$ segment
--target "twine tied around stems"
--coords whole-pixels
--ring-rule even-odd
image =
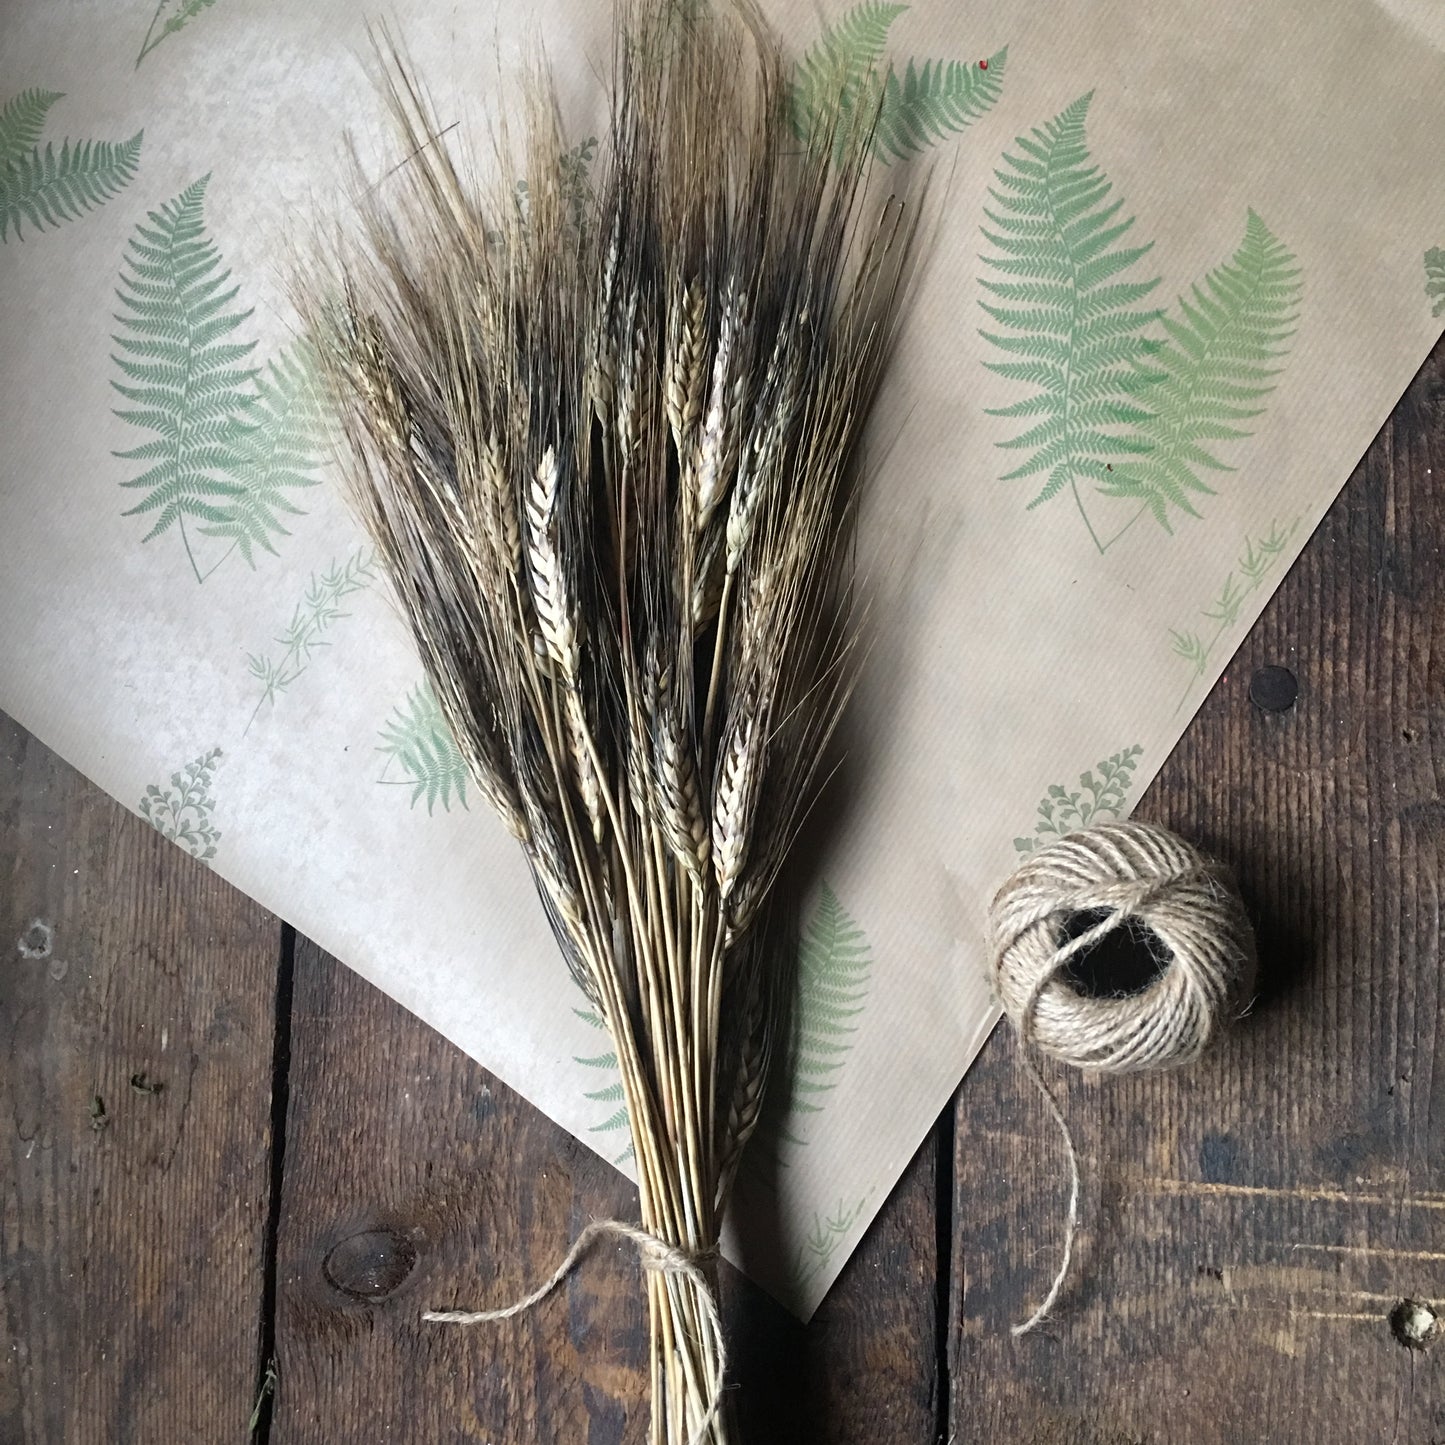
[[[717,1255],[716,1248],[689,1252],[642,1227],[619,1219],[593,1220],[583,1229],[551,1276],[535,1289],[508,1306],[478,1311],[455,1310],[423,1312],[423,1322],[467,1326],[515,1318],[544,1301],[570,1274],[595,1240],[608,1234],[626,1240],[635,1246],[643,1269],[687,1282],[693,1289],[711,1332],[711,1347],[707,1352],[709,1373],[705,1412],[692,1434],[693,1442],[701,1441],[718,1416],[727,1360],[721,1318],[714,1292],[701,1263]]]

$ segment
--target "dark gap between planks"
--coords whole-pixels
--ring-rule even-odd
[[[263,1277],[255,1373],[255,1409],[249,1437],[253,1445],[269,1445],[280,1385],[276,1371],[279,1237],[286,1154],[297,932],[291,924],[281,924],[275,994],[271,1079],[269,1196],[263,1248]],[[948,1441],[952,1388],[950,1346],[950,1315],[955,1191],[955,1099],[951,1099],[934,1125],[935,1155],[935,1280],[934,1284],[935,1440]]]
[[[296,942],[296,930],[291,924],[281,924],[274,1010],[274,1036],[271,1075],[270,1143],[270,1171],[268,1211],[264,1237],[263,1278],[256,1367],[256,1406],[250,1433],[252,1441],[265,1445],[270,1439],[277,1387],[275,1374],[278,1250],[288,1111]]]
[[[935,1316],[934,1325],[936,1409],[935,1416],[935,1439],[940,1442],[951,1440],[950,1419],[952,1392],[950,1349],[951,1298],[955,1191],[955,1094],[948,1102],[935,1126]]]

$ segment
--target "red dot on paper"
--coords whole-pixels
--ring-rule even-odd
[[[979,69],[986,71],[988,67],[988,63],[987,60],[979,60]]]

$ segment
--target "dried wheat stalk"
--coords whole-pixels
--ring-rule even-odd
[[[417,84],[397,65],[390,94],[409,160],[363,203],[364,235],[307,286],[315,347],[340,414],[350,494],[379,551],[444,713],[483,790],[523,847],[566,962],[613,1035],[632,1127],[644,1230],[702,1267],[711,1291],[721,1215],[763,1094],[787,942],[770,892],[817,787],[826,747],[853,678],[851,540],[856,445],[891,344],[914,224],[894,197],[863,210],[870,123],[854,87],[802,142],[792,131],[783,59],[754,11],[678,22],[665,2],[630,9],[619,23],[610,131],[593,188],[579,189],[546,84],[532,87],[524,148],[481,200],[432,136]],[[725,1414],[713,1409],[721,1344],[696,1271],[650,1270],[654,1445],[727,1439]]]

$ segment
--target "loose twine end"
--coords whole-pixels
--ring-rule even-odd
[[[710,1366],[706,1410],[691,1437],[693,1445],[699,1445],[719,1415],[727,1359],[720,1313],[714,1293],[701,1265],[718,1254],[716,1249],[686,1251],[640,1226],[616,1219],[594,1220],[583,1229],[551,1276],[535,1289],[508,1306],[478,1311],[454,1310],[423,1312],[423,1322],[463,1326],[502,1321],[522,1315],[546,1299],[571,1273],[594,1242],[607,1234],[628,1241],[636,1248],[643,1269],[683,1281],[693,1288],[711,1336],[711,1348],[706,1351]]]
[[[1079,1229],[1081,1181],[1078,1150],[1062,1111],[1035,1062],[1035,1052],[1083,1069],[1117,1073],[1163,1070],[1194,1060],[1215,1037],[1229,1017],[1243,1012],[1252,993],[1256,964],[1254,936],[1240,894],[1226,869],[1168,830],[1128,821],[1078,831],[1038,849],[1002,886],[990,907],[992,979],[999,1002],[1018,1034],[1022,1065],[1038,1089],[1062,1137],[1071,1179],[1061,1261],[1045,1298],[1025,1322],[1011,1327],[1014,1336],[1026,1335],[1049,1318],[1068,1279]],[[1135,923],[1153,935],[1163,951],[1157,976],[1134,992],[1093,994],[1079,984],[1072,965],[1110,933]],[[1083,915],[1091,925],[1069,938],[1065,927]]]
[[[1062,1136],[1070,1173],[1070,1191],[1064,1229],[1064,1239],[1059,1265],[1045,1297],[1026,1320],[1011,1327],[1011,1334],[1017,1338],[1028,1333],[1049,1318],[1069,1275],[1078,1230],[1081,1181],[1077,1150],[1070,1130],[1060,1107],[1042,1075],[1026,1051],[1023,1056],[1024,1067],[1038,1088]]]

